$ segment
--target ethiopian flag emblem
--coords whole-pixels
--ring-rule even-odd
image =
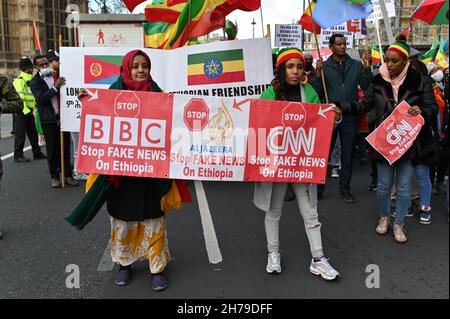
[[[195,85],[216,84],[234,82],[241,82],[245,81],[245,72],[243,54],[243,49],[238,49],[236,50],[218,51],[188,55],[188,85]]]
[[[84,58],[84,66],[85,84],[99,84],[106,85],[114,83],[117,79],[120,74],[120,67],[122,63],[123,56],[106,55],[86,55]]]

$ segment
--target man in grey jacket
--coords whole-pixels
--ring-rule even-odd
[[[317,76],[321,77],[320,68],[323,68],[327,92],[329,97],[329,102],[337,104],[344,102],[358,101],[358,86],[365,91],[369,86],[372,79],[372,75],[369,62],[371,58],[366,52],[363,57],[363,63],[353,59],[346,53],[346,38],[341,34],[334,34],[330,39],[330,44],[329,46],[333,53],[324,63],[318,60],[317,67],[318,69]],[[347,203],[354,203],[355,199],[350,192],[350,185],[352,173],[352,149],[358,133],[358,115],[346,115],[338,126],[334,131],[332,141],[330,153],[332,152],[336,138],[338,132],[339,134],[341,149],[341,171],[339,177],[339,181],[340,197]],[[318,197],[321,198],[325,187],[319,184],[318,191]],[[321,81],[316,82],[321,83]]]
[[[18,94],[15,90],[11,81],[4,75],[0,74],[0,114],[5,113],[16,113],[22,110],[22,100]],[[1,157],[0,153],[0,183],[3,173],[3,169]],[[2,234],[0,230],[0,239],[2,238]]]

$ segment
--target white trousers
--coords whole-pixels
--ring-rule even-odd
[[[322,242],[321,237],[321,225],[318,219],[317,206],[317,187],[315,184],[293,183],[291,185],[296,195],[301,215],[302,215],[307,236],[309,241],[311,253],[313,257],[318,258],[323,256]],[[278,252],[279,248],[279,224],[282,213],[285,195],[288,187],[288,183],[273,183],[272,197],[270,209],[265,216],[265,227],[269,253],[270,252]]]

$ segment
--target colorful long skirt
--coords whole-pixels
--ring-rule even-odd
[[[171,259],[170,253],[168,248],[167,231],[167,223],[165,215],[159,218],[145,220],[141,222],[127,222],[114,218],[110,216],[111,224],[111,237],[109,243],[113,263],[118,263],[123,266],[130,265],[136,261],[148,259],[149,263],[150,273],[155,274],[160,273],[165,269],[166,265]]]

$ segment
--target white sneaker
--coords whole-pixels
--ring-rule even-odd
[[[45,146],[46,144],[45,138],[43,134],[39,134],[38,137],[38,145],[41,146]]]
[[[74,169],[73,172],[73,179],[74,179],[78,181],[83,181],[87,180],[88,176],[86,174],[82,173],[79,172]]]
[[[331,172],[331,177],[334,178],[338,178],[339,176],[339,172],[338,168],[333,168]]]
[[[314,261],[314,259],[312,259],[310,267],[310,272],[316,275],[320,275],[323,279],[328,280],[332,280],[341,275],[329,264],[328,260],[324,257],[323,257],[318,261]]]
[[[277,252],[273,252],[268,254],[268,261],[266,269],[267,273],[271,274],[276,273],[281,273],[281,258],[279,253]]]

